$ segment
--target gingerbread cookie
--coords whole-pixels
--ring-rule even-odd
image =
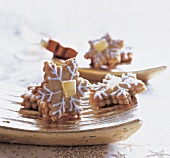
[[[90,50],[84,55],[84,58],[89,59],[91,59],[91,63],[90,65],[95,68],[101,68],[104,64],[109,69],[115,68],[116,65],[122,63],[130,63],[132,60],[132,53],[129,47],[124,47],[124,41],[122,40],[112,40],[109,34],[106,34],[106,35],[99,39],[91,41],[89,41],[90,46]]]
[[[136,75],[131,73],[126,74],[128,75],[122,74],[122,77],[117,77],[113,75],[107,74],[103,80],[103,81],[101,84],[100,82],[97,84],[93,84],[90,89],[90,100],[93,107],[94,108],[98,108],[103,107],[109,105],[118,105],[116,104],[125,105],[132,105],[137,103],[136,94],[138,94],[144,92],[146,89],[145,84],[140,80],[136,79]]]
[[[79,78],[78,66],[76,61],[75,58],[71,58],[73,59],[66,60],[64,64],[61,66],[57,66],[53,63],[45,62],[44,65],[43,71],[45,72],[44,76],[44,80],[41,84],[41,86],[37,88],[35,94],[31,93],[30,97],[36,99],[36,104],[37,102],[38,109],[47,120],[51,120],[54,121],[58,120],[63,116],[79,116],[81,111],[80,107],[81,103],[81,97],[85,96],[84,95],[84,92],[87,92],[90,84],[88,81],[80,77]],[[26,101],[24,99],[23,103]]]
[[[31,109],[38,110],[37,99],[35,97],[36,92],[37,94],[37,89],[41,87],[40,86],[35,84],[31,84],[30,87],[29,85],[25,93],[21,95],[21,98],[23,98],[23,102],[21,103],[21,107],[22,106],[26,109]]]

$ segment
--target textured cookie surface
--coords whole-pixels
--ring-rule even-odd
[[[124,41],[122,40],[112,40],[109,34],[106,34],[106,35],[99,39],[91,41],[89,41],[90,47],[89,51],[83,56],[87,59],[91,59],[91,66],[95,68],[102,68],[100,67],[105,66],[109,69],[116,68],[114,67],[118,64],[125,63],[130,63],[132,60],[132,56],[131,47],[125,47],[124,45]]]
[[[130,73],[126,74],[128,75],[122,74],[122,77],[117,77],[113,75],[107,74],[103,80],[103,81],[101,84],[100,82],[97,84],[93,84],[90,89],[90,100],[93,107],[94,108],[98,108],[103,107],[109,105],[114,105],[118,104],[122,105],[131,105],[135,103],[137,103],[136,94],[138,94],[143,92],[146,90],[146,86],[145,85],[142,81],[137,79],[135,74]]]
[[[41,85],[37,87],[37,86],[32,87],[32,89],[36,89],[33,94],[29,89],[29,93],[22,95],[24,99],[22,103],[23,106],[30,108],[31,108],[32,103],[26,106],[27,99],[30,103],[31,98],[37,106],[36,108],[38,109],[47,120],[50,120],[55,121],[59,119],[63,116],[75,116],[75,115],[79,116],[80,114],[81,97],[85,96],[84,95],[84,92],[87,92],[90,84],[88,81],[80,77],[79,78],[78,66],[76,61],[75,58],[73,58],[68,60],[61,66],[56,66],[54,63],[50,62],[46,62],[45,61],[43,70],[45,74],[44,75],[44,80],[41,84]]]

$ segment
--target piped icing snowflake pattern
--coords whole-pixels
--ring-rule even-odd
[[[138,94],[143,92],[146,90],[146,86],[145,85],[142,81],[137,79],[135,74],[129,73],[125,74],[127,75],[124,74],[123,73],[121,77],[117,77],[113,75],[109,74],[107,74],[103,80],[103,82],[101,83],[91,85],[90,90],[90,99],[92,103],[93,107],[97,108],[102,107],[108,105],[114,105],[118,104],[125,105],[131,105],[137,102],[136,99],[136,94]]]
[[[89,88],[90,83],[86,80],[80,77],[79,78],[78,66],[76,61],[75,58],[73,58],[68,60],[61,66],[57,66],[53,63],[47,62],[44,63],[44,66],[43,71],[45,72],[44,76],[44,80],[39,87],[35,88],[36,86],[33,88],[36,89],[36,93],[32,94],[31,98],[32,98],[36,99],[38,107],[38,109],[46,119],[50,120],[55,121],[59,119],[63,116],[71,115],[73,116],[77,115],[78,117],[80,114],[81,97],[85,96],[84,95],[84,92],[87,92]]]
[[[108,69],[110,69],[114,68],[117,64],[124,63],[130,63],[132,60],[132,54],[131,47],[125,47],[124,45],[124,41],[122,40],[112,40],[109,34],[106,34],[106,35],[99,39],[91,41],[89,41],[90,47],[89,51],[84,55],[85,59],[91,59],[91,63],[90,65],[95,68],[100,68],[104,65],[107,66]]]

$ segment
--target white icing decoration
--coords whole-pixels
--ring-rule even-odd
[[[116,95],[119,96],[123,94],[124,96],[128,95],[128,92],[127,91],[129,90],[125,89],[121,89],[119,93]]]
[[[36,96],[32,94],[31,98],[34,98]]]
[[[116,86],[118,86],[121,82],[122,81],[120,77],[112,76],[111,75],[111,79],[107,82],[106,88],[109,89],[113,90]]]
[[[120,53],[119,49],[116,49],[114,48],[109,50],[109,55],[108,53],[109,57],[110,58],[117,58],[118,57]]]
[[[99,87],[95,84],[92,84],[90,87],[91,90],[95,90],[95,88]]]
[[[128,89],[125,89],[119,86],[118,85],[118,90],[114,92],[111,93],[111,95],[113,95],[117,94],[117,97],[121,95],[122,93],[125,97],[128,93]]]
[[[75,110],[75,113],[76,111],[79,115],[80,113],[80,109],[78,105],[77,106],[76,102],[81,103],[81,100],[76,99],[71,96],[70,101],[70,109],[68,110],[72,111],[74,106]]]
[[[28,90],[27,88],[24,92],[25,95],[30,95],[32,99],[34,96],[32,93],[32,89],[33,91],[35,87],[39,85],[39,84],[34,83],[30,83],[28,87],[32,87]]]
[[[108,83],[109,80],[107,79],[103,79],[103,82]]]
[[[110,57],[112,58],[116,58],[118,56],[117,53],[113,52],[110,52]]]
[[[116,41],[115,40],[111,40],[110,43],[110,45],[115,45],[117,48],[119,45],[119,44],[114,42]]]
[[[126,76],[123,72],[121,79],[122,77],[122,80],[129,79],[127,78],[131,77],[135,79],[136,79],[136,74],[134,74],[130,72],[129,73],[128,72]]]
[[[100,58],[102,59],[100,60],[105,60],[105,58],[103,54],[101,54]]]
[[[133,78],[127,78],[129,79],[125,79],[124,82],[127,84],[128,88],[131,88],[131,84],[135,84],[137,87],[138,83],[138,80],[137,80]]]
[[[65,112],[65,103],[64,99],[66,98],[63,97],[61,102],[60,102],[56,104],[51,105],[54,107],[60,106],[58,110],[53,112],[52,111],[52,115],[57,115],[55,114],[59,113],[59,118],[63,115],[61,114]]]
[[[41,98],[41,101],[43,101],[45,96],[45,93],[42,93],[40,90],[39,92],[41,95],[36,96],[37,99]]]
[[[124,58],[127,60],[128,59],[128,55],[127,52],[123,51],[122,53],[124,54]]]
[[[102,55],[103,56],[101,52],[100,52],[94,56],[94,63],[99,63],[101,59]]]
[[[82,89],[86,89],[84,90],[88,91],[88,87],[89,81],[88,83],[87,81],[85,86],[82,86],[83,82],[81,79],[80,82],[77,88],[78,88],[78,91],[82,94],[80,95],[84,96],[84,94],[82,90]]]
[[[124,83],[127,84],[128,88],[131,88],[131,84],[139,85],[137,84],[142,81],[136,79],[136,74],[130,73],[126,74],[128,75],[122,74],[122,77],[121,77]]]
[[[95,91],[102,89],[100,88],[105,88],[106,84],[102,83],[99,82],[97,86],[93,88],[95,89],[93,90],[97,90]]]
[[[77,66],[76,65],[76,61],[74,60],[72,60],[73,70],[71,70],[70,66],[67,66],[68,69],[71,74],[71,76],[70,80],[72,80],[74,76],[77,76],[76,72]]]
[[[60,91],[54,92],[50,91],[50,89],[48,89],[44,84],[44,90],[48,93],[45,93],[40,90],[39,91],[40,96],[36,96],[37,100],[40,97],[43,102],[45,98],[45,96],[48,96],[47,102],[50,102],[53,95],[56,94],[60,93],[64,90],[62,88]],[[52,112],[52,116],[53,115],[59,114],[59,119],[65,111],[65,96],[63,96],[62,99],[62,101],[58,103],[52,105],[53,108],[58,107],[58,110]],[[81,102],[81,100],[73,98],[73,96],[71,96],[69,101],[70,105],[69,111],[73,111],[73,109],[74,109],[76,113],[80,114],[80,110],[79,105]],[[51,68],[51,73],[56,75],[57,76],[53,78],[51,77],[47,78],[50,80],[57,80],[62,81],[62,68],[61,66],[58,73],[55,64],[53,68],[50,64],[49,64]],[[78,75],[77,66],[75,60],[72,60],[73,67],[72,71],[70,66],[67,66],[68,69],[71,74],[71,79],[69,80],[72,80],[74,76]],[[87,81],[85,85],[81,85],[84,83],[82,78],[81,80],[80,78],[80,82],[78,86],[76,87],[81,94],[83,96],[84,96],[83,89],[86,91],[88,91],[88,87],[89,81],[88,83]]]
[[[54,64],[54,68],[53,69],[52,65],[49,64],[49,65],[51,69],[51,73],[57,75],[55,76],[57,77],[53,78],[49,76],[48,79],[51,80],[60,80],[61,82],[62,72],[62,67],[59,67],[60,71],[58,76],[57,68]]]
[[[94,95],[94,99],[98,98],[97,97],[101,99],[102,99],[102,95],[107,96],[107,94],[103,91],[96,91]]]
[[[111,78],[113,76],[110,74],[108,74],[104,77],[107,78]]]
[[[132,51],[132,47],[127,46],[121,49],[121,53],[124,53],[124,58],[127,59],[128,59],[128,53]]]
[[[109,58],[110,58],[110,52],[108,48],[106,51],[106,57]]]
[[[62,91],[53,92],[49,90],[45,85],[44,88],[47,92],[50,92],[48,93],[47,94],[42,92],[43,91],[39,91],[39,92],[41,95],[36,96],[37,100],[39,98],[41,98],[41,101],[44,101],[45,96],[49,96],[47,100],[47,102],[50,102],[53,95],[61,92]]]

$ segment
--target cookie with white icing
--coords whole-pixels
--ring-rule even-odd
[[[130,63],[132,60],[132,55],[131,48],[129,47],[124,47],[124,41],[122,40],[112,40],[109,34],[106,34],[106,35],[99,39],[91,41],[89,41],[90,47],[89,51],[84,55],[84,58],[87,59],[91,59],[91,66],[98,69],[105,65],[108,69],[116,68],[115,67],[116,65],[122,63]]]
[[[47,120],[58,121],[61,117],[66,116],[75,116],[75,115],[79,116],[80,114],[81,97],[83,97],[85,91],[86,93],[89,89],[88,88],[90,84],[88,81],[80,77],[79,78],[78,66],[75,58],[71,58],[73,59],[66,60],[64,64],[62,66],[58,66],[51,62],[45,62],[44,65],[43,71],[45,72],[44,76],[44,80],[41,84],[41,86],[37,89],[36,93],[32,94],[31,98],[36,98],[38,109]]]
[[[146,90],[146,86],[145,85],[142,81],[137,79],[135,74],[130,73],[126,74],[128,75],[122,74],[122,77],[117,77],[113,75],[109,74],[106,75],[102,83],[94,84],[90,87],[90,100],[93,107],[93,108],[97,108],[104,107],[108,105],[119,105],[117,104],[124,105],[133,105],[137,103],[136,94],[138,94],[143,92]]]
[[[121,51],[120,52],[121,59],[121,63],[131,63],[132,59],[133,59],[132,48],[130,47],[123,47]]]
[[[37,99],[35,97],[36,92],[37,94],[37,89],[41,87],[40,86],[35,84],[31,84],[31,85],[27,87],[27,89],[25,93],[21,95],[21,98],[23,98],[23,100],[21,104],[21,107],[22,105],[25,109],[38,110]]]

